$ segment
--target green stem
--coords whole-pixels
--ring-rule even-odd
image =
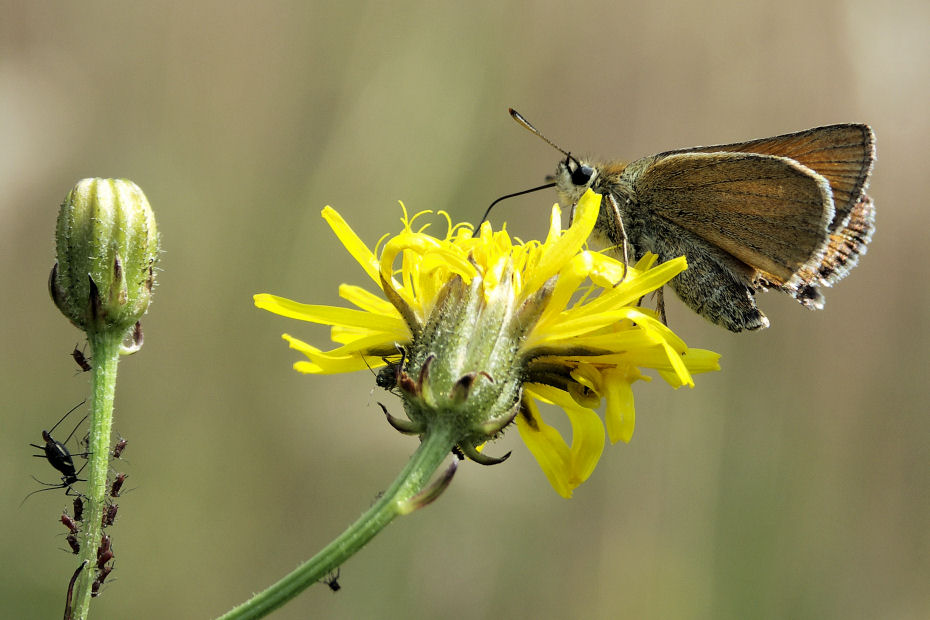
[[[73,619],[87,620],[91,596],[91,587],[96,575],[97,551],[101,540],[102,518],[106,505],[112,419],[118,360],[122,333],[108,332],[88,333],[93,365],[90,425],[84,513],[80,542],[81,546],[80,560],[88,562],[75,585],[73,600]]]
[[[261,618],[294,598],[307,588],[341,565],[364,546],[399,514],[405,514],[410,511],[405,503],[423,490],[434,473],[449,454],[454,443],[452,429],[432,428],[422,438],[421,444],[390,488],[353,524],[312,558],[273,585],[222,616],[220,620],[241,620]]]

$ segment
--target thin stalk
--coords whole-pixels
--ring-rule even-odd
[[[392,485],[360,518],[316,555],[279,581],[268,588],[222,616],[220,620],[241,620],[261,618],[283,605],[341,565],[364,546],[399,514],[409,513],[409,507],[406,503],[426,487],[434,473],[448,456],[454,443],[451,430],[433,427],[423,436],[421,444]]]
[[[85,512],[82,524],[80,560],[89,562],[75,585],[73,600],[73,619],[87,620],[91,596],[91,587],[96,575],[97,553],[101,538],[102,526],[102,517],[106,502],[113,407],[120,345],[122,340],[122,333],[107,331],[96,333],[88,333],[88,337],[93,361],[91,407],[85,499]]]

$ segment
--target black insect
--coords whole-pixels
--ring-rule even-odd
[[[71,354],[72,357],[81,369],[83,373],[92,370],[92,366],[86,357],[83,351],[77,348],[76,344]]]
[[[120,439],[114,447],[112,455],[114,459],[119,459],[128,442],[127,440],[121,437]]]
[[[322,580],[331,590],[331,591],[336,592],[340,590],[341,586],[338,581],[340,574],[340,570],[338,567],[335,572]]]
[[[406,361],[406,351],[403,347],[398,347],[401,359],[397,360],[396,356],[383,357],[382,360],[387,364],[376,373],[376,385],[394,394],[398,383],[398,379]]]
[[[128,475],[124,473],[120,473],[116,475],[116,476],[111,486],[110,492],[110,496],[115,498],[120,496],[120,491],[123,484]]]
[[[388,391],[393,391],[397,384],[397,376],[401,369],[401,365],[397,363],[389,363],[380,369],[376,375],[376,385]]]
[[[50,435],[71,413],[87,401],[82,401],[63,416],[50,431],[42,430],[42,437],[45,443],[44,445],[28,444],[32,447],[43,450],[44,454],[34,454],[33,456],[46,459],[52,467],[62,473],[60,484],[46,483],[36,480],[48,488],[37,490],[27,495],[23,502],[32,494],[42,491],[56,489],[66,489],[66,494],[72,494],[71,485],[80,480],[73,462],[73,456],[88,456],[89,452],[72,455],[65,445],[88,416],[86,414],[72,431],[64,442],[59,442]]]
[[[74,521],[80,521],[82,520],[84,504],[82,498],[79,496],[74,498],[73,504],[74,512]]]

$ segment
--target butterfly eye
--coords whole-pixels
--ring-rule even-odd
[[[595,172],[594,168],[588,165],[580,164],[578,167],[571,171],[571,179],[573,184],[577,186],[584,186],[589,183]]]

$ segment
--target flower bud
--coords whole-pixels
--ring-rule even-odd
[[[61,206],[57,222],[56,239],[57,261],[51,272],[49,283],[50,294],[55,304],[74,325],[87,332],[130,329],[145,313],[150,302],[154,285],[154,269],[159,250],[159,239],[153,212],[144,194],[136,184],[128,180],[91,178],[79,181],[69,193]]]

